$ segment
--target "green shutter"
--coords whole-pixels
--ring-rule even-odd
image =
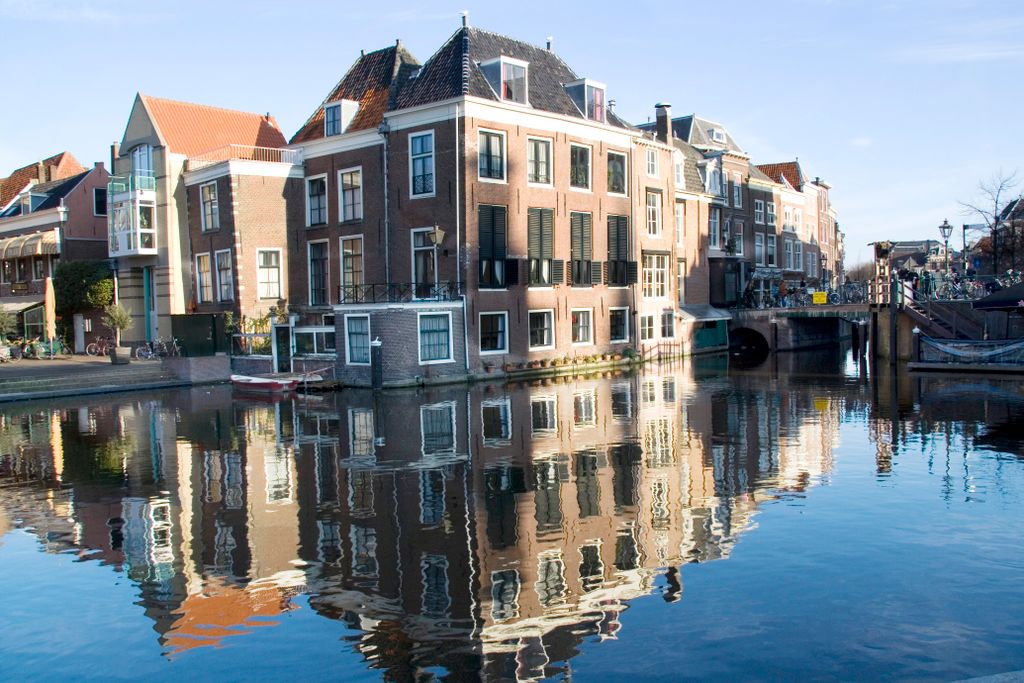
[[[553,235],[554,231],[553,222],[553,209],[540,209],[541,229],[541,259],[553,259]]]
[[[493,247],[494,239],[494,207],[487,205],[480,205],[478,209],[478,223],[479,259],[490,259],[494,257],[494,251]]]
[[[571,254],[571,260],[581,260],[583,247],[583,226],[582,215],[578,213],[570,213],[570,220]]]
[[[557,285],[564,284],[566,275],[565,264],[564,260],[553,260],[551,269],[552,277],[552,284]]]
[[[593,256],[593,237],[592,214],[581,214],[581,245],[582,249],[581,256],[581,260],[592,260]]]
[[[537,259],[541,258],[542,246],[542,227],[541,210],[532,208],[528,210],[528,257],[532,259]]]
[[[507,208],[503,206],[492,207],[493,225],[493,244],[492,251],[494,259],[505,259],[507,252]]]

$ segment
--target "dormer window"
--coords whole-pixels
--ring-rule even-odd
[[[709,132],[712,140],[717,143],[725,144],[726,140],[725,132],[720,129],[716,128],[712,128]]]
[[[345,132],[358,111],[360,102],[344,99],[325,105],[324,110],[324,133],[325,137],[339,135]]]
[[[480,64],[481,71],[491,86],[503,101],[514,102],[520,104],[528,104],[528,62],[503,56]]]
[[[564,86],[567,93],[587,119],[602,123],[606,123],[606,88],[604,84],[586,79],[582,79],[567,84]]]

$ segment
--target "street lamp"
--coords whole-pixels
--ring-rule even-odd
[[[953,226],[948,223],[948,220],[944,219],[944,223],[938,227],[944,241],[945,257],[945,275],[948,279],[950,266],[948,249],[949,239],[952,232]]]

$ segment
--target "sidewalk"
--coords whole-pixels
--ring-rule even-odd
[[[28,359],[0,364],[0,403],[5,402],[135,390],[188,386],[190,382],[179,379],[165,369],[160,361],[134,361],[125,365],[113,365],[107,357],[72,356],[67,358],[50,360]]]

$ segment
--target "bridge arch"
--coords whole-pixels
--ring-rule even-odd
[[[740,366],[756,366],[768,358],[771,349],[769,341],[762,332],[751,327],[740,326],[730,330],[729,344],[730,354]]]

